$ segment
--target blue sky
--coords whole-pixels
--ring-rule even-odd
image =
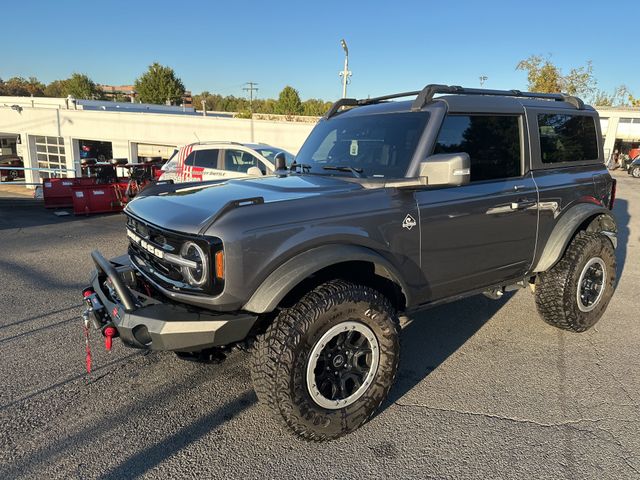
[[[45,82],[67,77],[73,72],[87,73],[96,83],[129,84],[154,61],[173,67],[187,88],[197,93],[203,90],[224,94],[243,95],[242,83],[251,80],[259,83],[258,97],[274,97],[287,83],[298,89],[303,99],[317,96],[331,101],[342,94],[338,72],[342,67],[343,53],[338,41],[344,37],[349,45],[352,79],[348,96],[364,97],[420,88],[428,82],[478,86],[480,74],[488,77],[484,87],[526,89],[526,74],[514,70],[518,61],[532,54],[551,55],[551,59],[565,70],[592,60],[600,87],[608,91],[624,82],[636,96],[640,96],[640,41],[636,30],[640,17],[640,1],[546,1],[525,2],[493,1],[320,1],[154,1],[34,1],[7,2],[2,8],[2,41],[0,51],[0,78],[36,76]]]

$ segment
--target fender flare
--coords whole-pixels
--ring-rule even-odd
[[[387,278],[400,286],[408,305],[410,304],[409,291],[397,269],[386,259],[378,253],[366,247],[354,245],[331,244],[310,249],[288,260],[277,268],[264,280],[244,306],[243,310],[255,313],[264,313],[273,311],[286,295],[295,287],[311,275],[326,267],[349,261],[366,261],[374,264],[376,273]]]
[[[615,249],[617,245],[617,228],[615,219],[610,210],[604,207],[593,204],[587,204],[583,203],[572,207],[562,216],[555,226],[547,241],[543,251],[532,271],[537,273],[546,271],[555,265],[560,259],[576,232],[583,223],[590,218],[596,220],[602,218],[593,229],[589,226],[589,231],[600,231],[606,235],[612,243]]]

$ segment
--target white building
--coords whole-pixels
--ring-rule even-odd
[[[125,158],[134,161],[143,156],[160,156],[167,159],[176,146],[201,140],[217,140],[247,142],[263,142],[296,153],[313,127],[314,122],[296,122],[237,119],[223,113],[204,116],[189,108],[139,104],[71,100],[56,98],[0,97],[0,154],[17,154],[24,159],[25,167],[58,168],[74,170],[78,174],[82,148],[105,149],[103,155],[113,158]],[[620,107],[604,107],[598,109],[601,119],[605,156],[609,157],[615,149],[623,153],[640,146],[640,108]],[[26,182],[40,182],[37,172],[26,172]],[[88,156],[98,156],[93,151]]]
[[[242,119],[231,118],[229,114],[212,114],[205,116],[185,108],[141,104],[79,101],[55,98],[0,97],[0,154],[17,154],[23,158],[25,167],[38,168],[58,168],[74,170],[78,175],[82,146],[104,148],[109,154],[107,158],[125,158],[134,161],[143,156],[159,156],[167,158],[177,146],[202,140],[219,140],[245,142],[262,142],[296,153],[316,122],[290,122]],[[25,182],[39,182],[38,173],[26,171]]]

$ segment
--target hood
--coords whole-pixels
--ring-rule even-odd
[[[307,175],[293,175],[285,177],[264,177],[228,180],[224,182],[179,184],[153,188],[137,197],[127,205],[126,211],[145,221],[165,229],[193,234],[197,234],[215,217],[222,213],[223,207],[231,202],[247,199],[258,199],[258,203],[269,203],[287,201],[362,189],[357,183],[346,181],[338,177]]]

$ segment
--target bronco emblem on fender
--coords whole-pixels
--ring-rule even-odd
[[[407,215],[404,219],[402,225],[402,227],[407,229],[410,230],[417,224],[414,218],[409,214],[407,214]]]

